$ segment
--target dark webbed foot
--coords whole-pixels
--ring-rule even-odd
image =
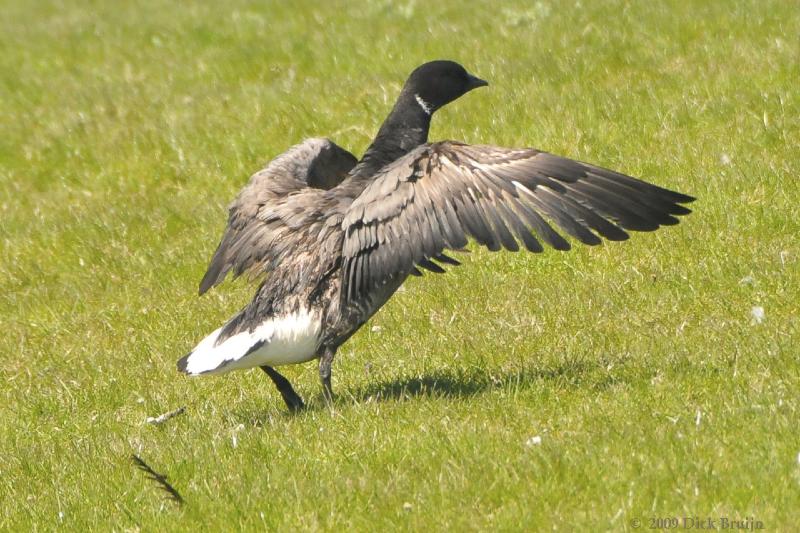
[[[319,371],[320,379],[323,390],[323,396],[326,402],[329,403],[333,401],[333,394],[331,384],[331,366],[335,353],[335,349],[325,348],[320,356]]]
[[[297,412],[305,407],[303,400],[294,390],[289,381],[282,375],[273,368],[269,366],[262,366],[261,368],[272,380],[281,394],[289,410],[293,412]]]

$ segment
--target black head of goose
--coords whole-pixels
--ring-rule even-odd
[[[304,405],[290,384],[274,367],[317,359],[324,397],[331,400],[331,364],[337,349],[383,305],[409,275],[420,275],[422,270],[443,273],[442,264],[460,264],[443,252],[463,249],[470,239],[489,249],[544,251],[543,243],[562,251],[572,246],[557,229],[587,245],[628,239],[628,231],[650,231],[678,223],[677,216],[691,213],[684,205],[695,198],[607,169],[529,148],[513,149],[484,145],[469,145],[452,141],[427,143],[431,116],[436,110],[473,89],[488,84],[452,61],[433,61],[413,70],[397,101],[361,161],[327,139],[310,139],[288,150],[255,175],[230,207],[228,225],[200,286],[201,294],[222,281],[231,270],[235,277],[246,272],[262,278],[253,300],[229,322],[208,336],[178,362],[178,369],[190,375],[223,373],[235,369],[261,367],[273,381],[291,410]]]
[[[414,70],[405,83],[391,111],[380,128],[375,138],[352,173],[358,182],[369,179],[383,167],[427,141],[431,119],[434,112],[468,92],[479,87],[488,86],[487,82],[471,74],[462,66],[452,61],[440,60],[424,64]]]

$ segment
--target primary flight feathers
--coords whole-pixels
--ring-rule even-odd
[[[679,223],[675,215],[688,214],[690,210],[678,204],[694,199],[615,172],[532,149],[508,149],[491,146],[471,146],[453,141],[422,145],[382,170],[348,208],[342,224],[345,236],[343,249],[346,297],[353,300],[390,277],[406,273],[415,266],[431,269],[430,261],[447,249],[462,249],[470,236],[490,250],[519,250],[519,242],[530,252],[541,252],[543,248],[537,237],[554,248],[567,251],[571,245],[548,224],[548,219],[569,235],[588,245],[601,244],[598,235],[610,240],[623,240],[629,237],[625,230],[648,231]]]

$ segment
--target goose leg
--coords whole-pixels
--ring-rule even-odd
[[[286,404],[290,411],[295,412],[304,408],[304,404],[302,398],[296,393],[288,380],[273,368],[265,365],[260,367],[272,380],[281,394]]]
[[[319,369],[320,380],[323,388],[323,396],[327,402],[331,402],[333,400],[333,396],[331,384],[331,366],[335,353],[335,349],[328,347],[324,348],[320,358]]]

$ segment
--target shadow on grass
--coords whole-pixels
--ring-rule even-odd
[[[547,367],[532,365],[510,372],[497,368],[481,369],[476,367],[441,370],[426,375],[401,377],[388,381],[375,381],[353,389],[339,390],[334,399],[334,406],[356,405],[374,402],[399,401],[409,401],[416,398],[465,398],[477,396],[497,389],[516,390],[525,390],[543,382],[547,388],[574,388],[583,387],[599,392],[628,379],[623,375],[608,372],[604,363],[599,361],[566,361],[556,366]],[[238,419],[258,426],[267,420],[273,420],[277,417],[288,420],[298,417],[302,418],[305,413],[321,411],[328,408],[320,392],[315,391],[306,397],[306,408],[298,412],[290,412],[282,402],[277,402],[271,407],[258,408],[257,412],[247,409],[234,415]],[[278,393],[269,386],[269,394]]]
[[[570,361],[554,367],[541,367],[537,366],[525,367],[509,373],[498,369],[456,369],[436,372],[428,375],[413,377],[402,377],[388,382],[367,384],[350,392],[349,396],[356,404],[371,401],[393,401],[410,399],[418,397],[464,398],[482,394],[495,389],[525,389],[537,382],[559,383],[565,386],[576,386],[586,381],[588,376],[602,369],[600,365],[579,361]],[[591,380],[593,387],[610,385]]]

